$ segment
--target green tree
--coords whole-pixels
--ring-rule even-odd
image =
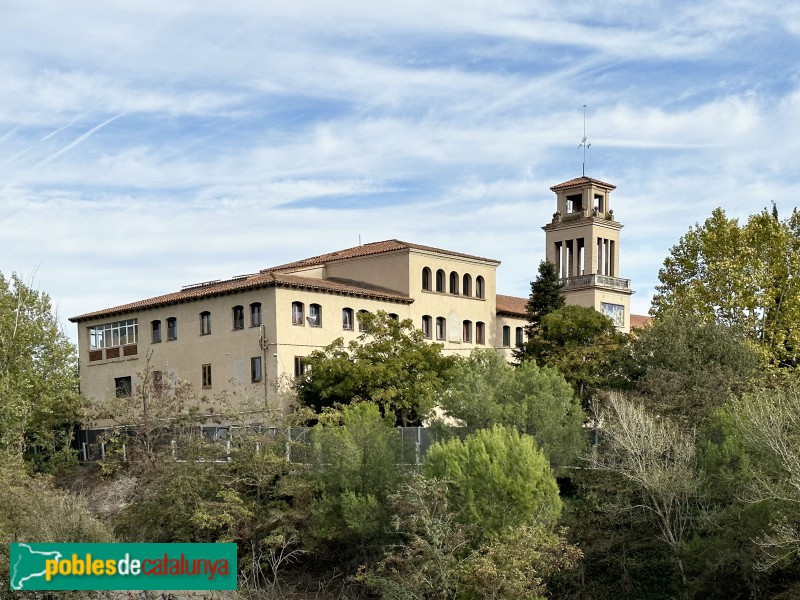
[[[366,557],[377,552],[385,541],[391,515],[388,505],[388,497],[397,490],[402,480],[399,441],[392,417],[381,415],[377,406],[367,401],[344,407],[341,411],[331,411],[321,417],[321,421],[311,432],[311,468],[308,472],[310,482],[317,490],[312,506],[311,534],[316,539],[328,544],[335,555]]]
[[[480,430],[470,434],[463,440],[455,438],[443,443],[434,444],[429,450],[423,465],[423,475],[447,480],[450,503],[461,508],[461,521],[478,528],[478,539],[489,539],[511,528],[529,525],[551,529],[555,523],[562,509],[557,485],[543,452],[537,448],[534,438],[510,428],[496,425],[490,429]]]
[[[568,382],[573,385],[580,398],[584,403],[592,390],[603,387],[619,387],[626,383],[625,361],[627,357],[624,352],[627,336],[618,332],[611,319],[591,308],[569,305],[544,316],[535,335],[528,340],[530,355],[538,364],[553,367],[559,370]]]
[[[737,219],[729,219],[719,207],[703,224],[692,227],[672,249],[659,273],[660,283],[653,301],[652,314],[657,317],[674,310],[683,315],[696,315],[704,320],[739,327],[764,348],[765,353],[775,365],[796,365],[800,342],[800,250],[800,213],[795,209],[789,218],[781,221],[775,212],[763,211],[750,217],[745,225],[740,225]]]
[[[310,370],[296,383],[299,400],[319,412],[324,408],[365,400],[373,402],[386,412],[396,416],[398,423],[405,425],[416,424],[432,409],[437,393],[445,382],[448,370],[456,359],[442,356],[442,345],[427,343],[421,330],[415,329],[411,320],[396,321],[380,310],[376,314],[359,315],[365,332],[346,346],[341,337],[322,350],[313,352],[307,359]]]
[[[474,544],[474,536],[479,527],[466,525],[459,519],[461,511],[448,501],[448,487],[442,480],[419,476],[406,485],[391,498],[394,515],[393,526],[400,540],[388,548],[384,558],[375,567],[361,569],[358,579],[383,598],[396,600],[497,599],[517,600],[521,598],[536,600],[544,597],[546,577],[572,565],[581,556],[579,551],[565,542],[561,534],[526,525],[507,529],[495,537],[479,545]]]
[[[526,304],[526,310],[528,324],[525,329],[529,338],[535,335],[544,316],[565,306],[566,304],[565,297],[562,291],[563,286],[559,281],[556,264],[546,261],[540,261],[537,278],[531,282],[531,290],[529,298]],[[517,359],[522,360],[530,358],[526,346],[522,346],[517,352]]]
[[[36,448],[40,453],[36,458],[39,467],[55,466],[74,459],[69,448],[74,425],[80,421],[80,400],[76,351],[61,329],[47,294],[34,289],[14,273],[9,280],[0,273],[0,400],[3,416],[0,422],[0,449],[14,456],[21,456],[27,448]]]
[[[453,369],[449,384],[441,394],[439,403],[446,416],[458,420],[472,430],[489,428],[496,424],[508,426],[534,437],[538,445],[545,453],[554,467],[570,464],[582,453],[586,442],[584,427],[585,415],[572,388],[555,368],[538,367],[535,362],[528,361],[514,367],[492,350],[476,350],[466,359],[458,362]]]
[[[647,407],[652,411],[695,426],[708,422],[714,411],[723,405],[731,395],[746,390],[762,368],[761,356],[754,345],[738,330],[723,324],[705,321],[696,315],[682,315],[673,311],[664,314],[649,327],[639,332],[630,344],[631,368],[630,376],[635,382],[635,389],[645,397]]]

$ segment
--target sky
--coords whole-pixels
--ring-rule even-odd
[[[800,4],[788,1],[473,1],[226,1],[0,1],[0,273],[17,272],[50,296],[71,339],[78,333],[68,317],[178,290],[184,285],[233,276],[358,244],[392,238],[498,259],[498,293],[526,296],[544,253],[544,231],[556,208],[551,186],[582,175],[584,106],[588,141],[585,174],[617,185],[610,202],[622,228],[620,275],[633,282],[632,313],[647,314],[664,259],[686,231],[719,207],[740,220],[774,202],[783,216],[798,204],[800,139]]]

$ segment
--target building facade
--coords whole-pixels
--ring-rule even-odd
[[[208,397],[232,391],[269,400],[277,382],[302,374],[305,356],[341,337],[347,342],[360,336],[359,313],[382,310],[400,319],[410,319],[432,341],[442,344],[446,354],[467,354],[475,348],[494,348],[510,357],[515,344],[522,341],[526,299],[496,295],[496,271],[499,261],[389,239],[262,270],[258,273],[232,279],[187,286],[176,292],[71,318],[79,327],[79,355],[82,392],[93,398],[130,394],[138,382],[147,361],[156,378],[188,381],[195,390]]]
[[[250,275],[186,286],[179,291],[70,318],[78,327],[81,392],[92,398],[131,395],[146,368],[157,381],[188,381],[199,396],[212,397],[233,392],[253,399],[276,400],[278,383],[300,375],[305,370],[304,357],[341,337],[347,342],[360,336],[359,313],[382,310],[399,319],[410,319],[431,341],[442,344],[445,353],[466,355],[476,348],[492,348],[511,359],[514,347],[523,343],[527,298],[499,295],[496,291],[496,271],[500,261],[389,239],[261,270]],[[558,213],[546,227],[547,259],[559,265],[568,303],[591,306],[614,317],[620,330],[629,330],[629,285],[618,277],[620,227],[608,205],[608,194],[614,187],[585,177],[551,188],[557,193]],[[589,213],[592,202],[600,206]]]

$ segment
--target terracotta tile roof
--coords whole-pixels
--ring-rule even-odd
[[[273,287],[285,287],[314,290],[337,294],[385,300],[409,304],[414,301],[409,297],[389,292],[346,284],[334,281],[268,272],[238,277],[233,279],[184,288],[183,290],[115,307],[105,309],[69,318],[72,323],[102,317],[126,313],[143,309],[169,305],[205,298],[229,294],[250,289]]]
[[[527,317],[526,304],[529,298],[523,298],[511,296],[499,295],[496,295],[496,313],[512,316]]]
[[[642,315],[630,314],[630,325],[631,329],[642,329],[650,326],[653,322],[653,318],[648,316]]]
[[[550,188],[551,191],[557,191],[566,188],[588,183],[593,183],[599,186],[612,190],[616,188],[616,186],[612,184],[588,177],[582,176],[556,185]]]
[[[400,250],[413,249],[438,253],[450,256],[500,264],[500,261],[451,251],[392,239],[383,241],[370,243],[300,260],[282,265],[266,268],[259,272],[264,273],[282,271],[288,271],[305,267],[320,265],[335,261],[373,255]]]

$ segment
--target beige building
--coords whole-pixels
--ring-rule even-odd
[[[247,276],[186,286],[179,291],[70,318],[80,327],[78,341],[82,392],[93,398],[130,394],[148,358],[156,379],[188,381],[196,391],[209,397],[234,391],[254,399],[274,400],[276,382],[302,374],[305,356],[342,336],[346,342],[359,337],[359,313],[382,310],[401,319],[410,319],[433,342],[442,343],[445,353],[466,355],[476,348],[493,348],[510,358],[514,347],[523,343],[526,299],[496,294],[496,260],[389,239],[269,268]],[[596,308],[615,318],[621,330],[629,330],[629,282],[618,278],[620,224],[614,220],[607,199],[614,186],[584,177],[555,186],[559,211],[546,229],[548,259],[560,265],[568,302]],[[592,203],[600,203],[596,210],[590,210]]]

